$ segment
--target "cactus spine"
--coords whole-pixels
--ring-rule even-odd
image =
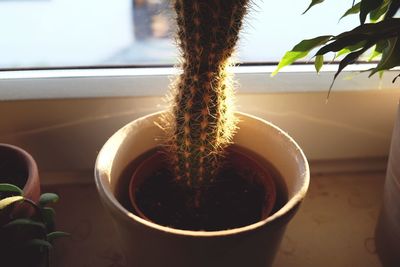
[[[169,145],[172,164],[176,179],[184,182],[192,188],[197,189],[211,183],[218,169],[220,159],[223,154],[223,149],[230,143],[236,127],[236,121],[233,115],[232,106],[233,99],[232,82],[226,71],[231,56],[238,39],[238,35],[249,0],[175,0],[174,5],[177,15],[178,30],[177,34],[178,44],[180,48],[183,73],[178,78],[173,87],[173,98],[174,104],[168,119],[170,136]]]

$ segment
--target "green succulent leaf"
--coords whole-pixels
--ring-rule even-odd
[[[9,192],[18,193],[18,195],[22,195],[23,193],[22,189],[21,189],[17,186],[12,184],[6,183],[0,183],[0,192]]]
[[[59,196],[57,194],[51,193],[45,193],[41,195],[39,201],[39,205],[43,207],[44,206],[50,203],[54,203],[58,201],[59,200]]]
[[[376,73],[377,72],[381,71],[388,70],[396,66],[400,65],[400,41],[398,37],[396,37],[389,40],[388,39],[388,44],[386,48],[384,49],[382,53],[382,57],[376,68],[372,70],[369,76],[370,77]]]
[[[42,213],[43,219],[46,225],[50,226],[54,224],[54,221],[55,213],[54,209],[49,207],[44,207],[46,208],[42,208]]]
[[[47,236],[47,240],[51,243],[56,239],[63,237],[67,237],[71,235],[70,234],[65,232],[59,231],[54,231],[56,232],[49,233]]]
[[[382,5],[383,1],[384,0],[363,0],[361,1],[360,10],[360,23],[363,24],[365,23],[366,18],[368,14],[374,10],[379,8]]]
[[[8,197],[1,200],[0,201],[0,210],[1,210],[9,206],[10,205],[23,200],[25,199],[21,196],[11,196],[13,197]]]
[[[321,68],[322,68],[324,62],[324,58],[323,55],[318,55],[315,60],[314,65],[317,73],[319,73]]]
[[[47,227],[42,223],[29,219],[24,218],[20,218],[12,221],[5,225],[3,226],[6,228],[18,225],[29,226],[38,227],[44,229]]]
[[[325,1],[323,0],[312,0],[309,6],[308,7],[302,14],[304,14],[312,7],[317,4],[319,4]]]
[[[360,12],[360,10],[361,2],[358,3],[354,5],[349,9],[345,12],[339,20],[340,20],[347,16],[352,14],[356,14]]]
[[[45,247],[51,249],[52,247],[51,243],[45,240],[41,239],[32,239],[28,241],[24,244],[27,246]]]
[[[297,60],[303,58],[308,55],[309,51],[313,49],[324,44],[332,38],[332,35],[327,35],[325,36],[321,36],[311,39],[307,39],[302,41],[293,47],[291,51],[286,52],[285,54],[279,63],[277,68],[276,69],[271,75],[272,76],[276,75],[279,71],[282,68],[286,66],[291,64]]]

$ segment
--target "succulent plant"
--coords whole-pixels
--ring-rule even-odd
[[[12,184],[0,183],[0,248],[1,262],[7,266],[19,267],[20,266],[48,266],[49,262],[49,250],[52,246],[53,240],[60,237],[69,235],[67,233],[54,230],[54,218],[55,212],[53,208],[46,206],[59,200],[59,196],[53,193],[45,193],[40,196],[39,203],[36,203],[29,199],[22,196],[22,190],[18,187]],[[20,205],[24,205],[24,211],[18,210]],[[30,210],[33,212],[26,212]]]
[[[227,69],[231,62],[231,57],[238,39],[238,34],[249,3],[249,0],[195,0],[191,1],[175,0],[174,7],[177,14],[177,40],[181,53],[181,64],[182,72],[172,86],[172,97],[173,107],[164,119],[166,129],[169,137],[167,145],[171,159],[173,171],[177,180],[182,182],[199,193],[202,187],[212,182],[217,172],[224,149],[230,144],[236,129],[236,119],[233,113],[233,82]]]

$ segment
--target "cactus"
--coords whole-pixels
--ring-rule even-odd
[[[167,146],[176,180],[181,181],[198,192],[204,187],[212,183],[219,168],[224,149],[230,144],[236,128],[236,120],[233,113],[233,82],[227,71],[230,61],[248,5],[249,0],[175,0],[174,7],[177,14],[177,40],[181,53],[181,67],[183,71],[172,85],[172,93],[173,107],[164,120],[169,138]]]

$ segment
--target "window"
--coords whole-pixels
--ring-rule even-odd
[[[97,152],[108,137],[124,124],[135,118],[165,108],[162,98],[167,90],[171,75],[176,71],[171,67],[175,62],[177,53],[172,42],[174,25],[170,23],[172,14],[166,7],[166,0],[81,0],[10,1],[0,1],[0,108],[0,141],[20,145],[39,158],[39,164],[43,170],[88,170],[92,168]],[[258,1],[252,8],[238,48],[238,61],[246,64],[233,68],[239,81],[238,94],[238,109],[261,117],[271,121],[290,133],[302,145],[310,161],[339,160],[351,158],[383,158],[387,155],[399,91],[398,86],[391,83],[392,75],[388,74],[381,80],[377,77],[368,80],[367,74],[352,72],[357,66],[347,68],[348,72],[342,74],[336,82],[329,103],[325,105],[325,97],[337,65],[326,65],[321,75],[316,75],[313,66],[308,64],[287,67],[274,78],[269,77],[277,61],[301,39],[338,32],[358,24],[357,17],[347,17],[338,23],[337,10],[345,12],[352,1],[329,1],[313,9],[305,16],[301,15],[309,1],[266,1]],[[54,154],[61,151],[63,156],[55,158]],[[363,65],[366,70],[371,66]]]
[[[170,0],[120,0],[116,1],[98,0],[51,0],[47,1],[0,1],[0,68],[10,69],[15,68],[38,68],[88,66],[153,65],[173,65],[176,61],[177,53],[173,40],[174,25],[173,20],[173,11],[169,8]],[[340,31],[353,25],[357,25],[357,17],[346,17],[339,24],[337,15],[348,8],[352,1],[329,1],[313,9],[305,16],[300,15],[307,5],[307,1],[257,1],[252,7],[244,27],[238,50],[238,61],[243,62],[277,62],[283,55],[285,51],[290,49],[301,39]]]

